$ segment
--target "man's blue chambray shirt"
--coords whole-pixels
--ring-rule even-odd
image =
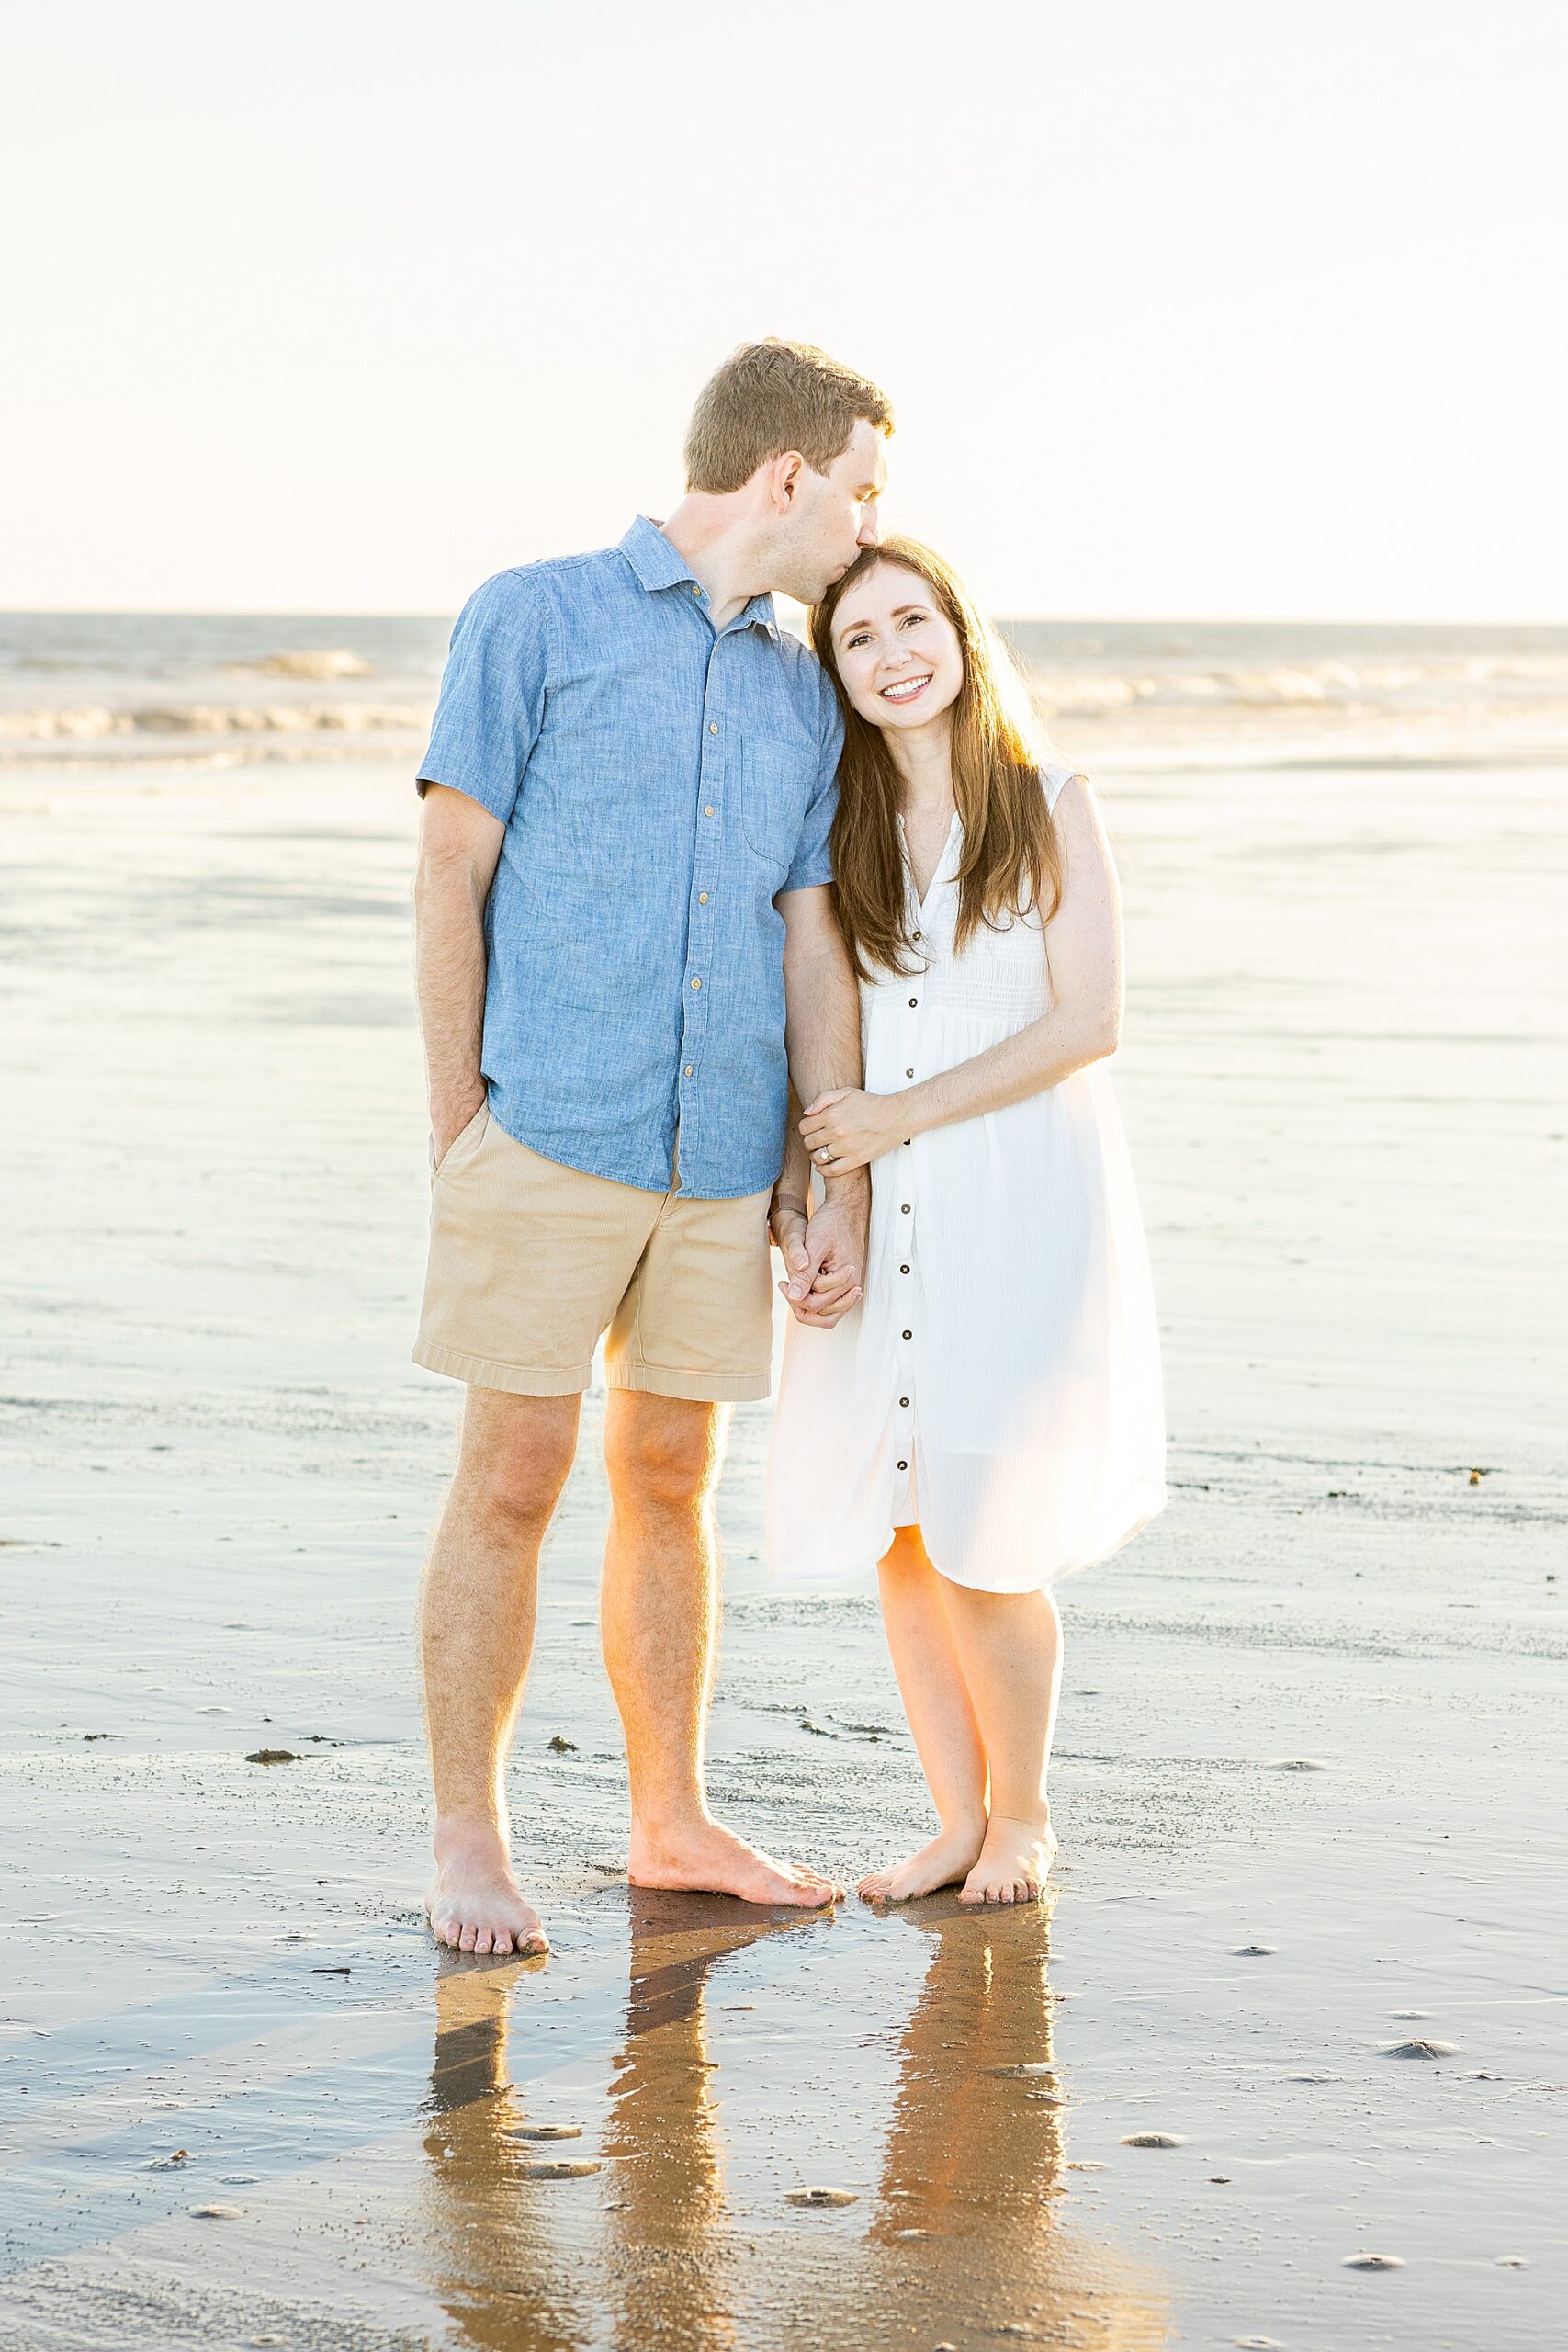
[[[813,655],[775,624],[771,597],[760,595],[716,636],[706,594],[660,529],[640,515],[617,548],[506,571],[477,590],[456,623],[431,741],[418,775],[464,791],[507,826],[486,913],[488,978],[481,1058],[493,1115],[505,1131],[550,1160],[649,1191],[669,1190],[678,1151],[681,1191],[693,1198],[734,1198],[770,1189],[780,1168],[787,1113],[781,892],[825,884],[842,727],[830,683]]]

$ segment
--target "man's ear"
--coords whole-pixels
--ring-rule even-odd
[[[771,503],[779,516],[787,514],[796,500],[807,463],[798,452],[790,451],[783,453],[770,461],[767,469],[767,487]]]

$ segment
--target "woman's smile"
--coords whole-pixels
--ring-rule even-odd
[[[906,704],[917,699],[931,684],[933,672],[928,671],[892,682],[879,690],[880,698],[892,703]]]

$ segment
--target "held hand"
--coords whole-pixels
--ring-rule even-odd
[[[871,1094],[859,1088],[827,1091],[808,1105],[799,1129],[815,1165],[827,1176],[836,1177],[867,1165],[904,1140],[897,1096]]]
[[[790,1273],[779,1286],[796,1319],[804,1328],[832,1329],[861,1298],[862,1222],[852,1214],[833,1204],[822,1205],[807,1222],[794,1205],[773,1211],[773,1229]]]

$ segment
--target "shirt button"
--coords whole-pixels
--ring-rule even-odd
[[[710,735],[716,735],[719,730],[717,722],[710,722],[708,729]]]
[[[710,819],[714,816],[715,812],[713,805],[709,804],[705,807],[704,815]]]
[[[694,1073],[694,1066],[690,1065],[684,1066],[683,1076],[690,1078]]]
[[[700,978],[694,978],[691,982],[691,986],[694,990],[699,990],[702,985]]]
[[[709,894],[705,891],[698,894],[699,900],[699,904],[705,905],[708,903]]]

